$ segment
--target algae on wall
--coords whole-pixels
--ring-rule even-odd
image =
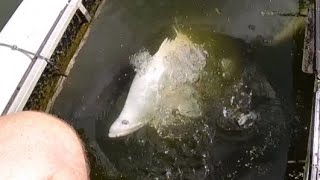
[[[78,9],[77,11],[63,35],[54,52],[50,59],[50,64],[47,65],[42,74],[35,87],[24,108],[24,110],[28,110],[45,111],[47,107],[49,102],[53,96],[57,88],[58,83],[61,78],[68,76],[64,74],[72,58],[80,45],[81,41],[88,29],[90,22],[87,22],[81,12]],[[83,0],[83,4],[86,8],[91,16],[92,17],[94,16],[102,0]]]

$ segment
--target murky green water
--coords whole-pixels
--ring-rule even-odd
[[[95,23],[86,44],[81,51],[64,87],[51,112],[65,119],[77,128],[82,129],[89,143],[88,147],[95,156],[91,157],[93,170],[92,179],[111,178],[111,172],[126,179],[285,179],[286,175],[287,157],[290,146],[304,138],[304,128],[309,120],[310,95],[305,92],[311,92],[312,79],[301,74],[299,64],[301,56],[301,30],[294,35],[290,34],[293,30],[288,24],[299,24],[300,18],[288,16],[265,16],[266,12],[276,11],[286,13],[297,13],[301,7],[301,2],[290,0],[264,1],[260,0],[224,1],[194,1],[190,0],[180,1],[148,1],[140,0],[115,1],[108,1]],[[133,69],[129,63],[129,57],[143,48],[147,49],[153,54],[159,47],[164,38],[174,36],[173,25],[192,36],[192,40],[204,46],[212,58],[206,70],[210,74],[198,88],[206,105],[205,116],[192,123],[164,129],[160,135],[154,127],[146,126],[134,134],[121,138],[111,139],[107,136],[109,128],[121,110],[134,75]],[[248,111],[258,112],[259,116],[250,126],[239,126],[234,120],[239,112]],[[216,65],[224,58],[231,59],[237,70],[233,71],[230,67],[225,69]],[[290,150],[290,157],[305,158],[298,156],[305,152],[302,142],[298,151]],[[95,169],[98,162],[108,173],[103,173],[101,169]],[[224,78],[223,73],[227,73],[228,79]],[[229,102],[234,98],[235,104]],[[292,156],[296,151],[298,155]],[[224,112],[231,114],[226,116]]]
[[[22,1],[23,0],[3,0],[5,1],[1,1],[0,10],[0,30],[2,30],[2,29],[14,12],[19,5]]]

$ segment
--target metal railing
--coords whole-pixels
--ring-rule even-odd
[[[313,105],[311,119],[310,127],[308,144],[308,148],[305,167],[304,178],[306,180],[318,180],[320,176],[319,166],[320,164],[320,146],[319,142],[320,138],[320,81],[320,0],[315,0],[314,6],[308,10],[311,17],[311,22],[309,19],[309,25],[306,26],[306,38],[310,39],[309,43],[309,47],[308,52],[304,52],[304,54],[308,54],[313,53],[307,57],[304,56],[303,64],[307,66],[302,66],[303,71],[307,73],[311,73],[315,74],[314,90]],[[303,68],[309,66],[309,71]]]

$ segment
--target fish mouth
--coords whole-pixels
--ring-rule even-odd
[[[117,132],[117,130],[112,130],[112,128],[110,128],[108,136],[111,138],[122,137],[120,136],[125,136],[134,132],[138,130],[139,129],[145,125],[141,123],[140,123],[136,125],[127,129]]]

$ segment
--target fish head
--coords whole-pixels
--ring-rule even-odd
[[[131,89],[127,98],[124,106],[120,114],[111,126],[109,130],[109,137],[113,137],[111,138],[125,136],[132,133],[136,131],[142,127],[147,123],[147,119],[149,119],[149,114],[153,112],[152,110],[154,100],[153,98],[148,96],[148,94],[152,94],[153,96],[153,93],[149,92],[151,88],[144,87],[145,91],[139,90],[141,89],[136,89],[135,85],[136,86],[138,82],[135,81]]]
[[[108,136],[112,138],[117,137],[125,136],[132,133],[136,131],[145,125],[143,124],[145,123],[138,121],[133,121],[130,119],[124,118],[120,116],[120,117],[116,119],[116,120],[112,125],[109,130],[109,132]]]

